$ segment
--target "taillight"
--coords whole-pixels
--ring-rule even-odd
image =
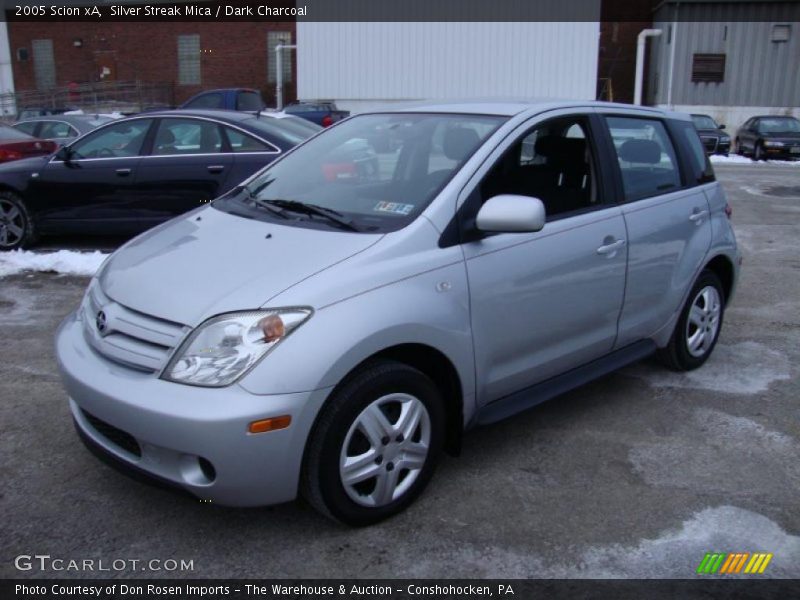
[[[333,124],[333,120],[331,116],[329,115],[325,115],[322,119],[321,123],[323,127],[327,127]]]
[[[732,208],[729,202],[726,202],[725,209],[725,213],[728,219],[731,219],[732,215]]]
[[[13,150],[4,149],[0,148],[0,162],[20,159],[24,156],[20,152]]]

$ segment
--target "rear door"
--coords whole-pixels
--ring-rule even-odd
[[[213,120],[190,117],[158,118],[153,142],[142,160],[136,182],[139,193],[137,208],[144,228],[148,228],[208,202],[225,191],[233,162],[233,158],[223,139],[220,123]]]
[[[30,190],[42,207],[41,215],[43,230],[51,226],[58,229],[91,233],[128,233],[139,229],[135,207],[137,202],[136,175],[141,159],[140,153],[153,123],[152,118],[134,118],[108,124],[84,136],[69,147],[69,158],[57,153],[41,171],[33,175]]]
[[[225,125],[223,129],[225,137],[233,155],[233,167],[231,177],[228,183],[228,189],[234,187],[265,166],[269,164],[282,153],[280,148],[275,144],[244,130],[233,126]]]
[[[711,243],[711,229],[708,203],[702,189],[681,164],[677,149],[683,146],[682,140],[675,139],[663,120],[650,117],[613,114],[605,114],[604,119],[610,139],[610,155],[616,157],[617,179],[625,202],[621,206],[627,230],[628,244],[628,266],[624,300],[616,348],[653,336],[671,322],[671,318],[680,308],[685,294],[699,272]],[[689,132],[699,145],[695,128],[688,128]]]

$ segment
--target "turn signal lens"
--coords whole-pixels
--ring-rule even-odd
[[[264,335],[264,341],[268,343],[281,339],[285,334],[285,326],[283,321],[278,314],[270,314],[259,321],[259,326]]]
[[[725,213],[728,219],[731,219],[732,215],[732,208],[730,204],[726,202],[725,209]]]
[[[261,433],[288,428],[291,422],[291,415],[285,415],[283,416],[275,417],[251,422],[248,428],[248,433]]]

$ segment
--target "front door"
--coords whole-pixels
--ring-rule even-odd
[[[593,131],[597,123],[587,115],[564,114],[537,124],[523,133],[506,149],[461,208],[467,224],[484,200],[503,193],[537,197],[544,202],[548,219],[544,228],[537,233],[504,233],[484,236],[463,245],[469,282],[472,326],[476,364],[479,403],[487,403],[596,359],[612,350],[617,332],[617,324],[623,300],[627,253],[625,222],[603,180]]]
[[[141,158],[140,153],[152,122],[148,117],[112,123],[94,131],[53,157],[42,170],[33,176],[30,188],[42,207],[40,220],[42,229],[108,234],[133,232],[139,229],[135,207],[137,198],[136,177]]]

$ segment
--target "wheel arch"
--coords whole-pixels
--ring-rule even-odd
[[[733,262],[729,257],[723,254],[718,254],[709,260],[705,265],[703,270],[710,270],[719,278],[723,288],[725,303],[731,297],[735,283],[735,270]]]

